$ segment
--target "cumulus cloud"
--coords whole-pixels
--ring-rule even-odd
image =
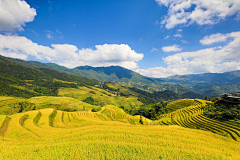
[[[196,23],[200,25],[209,24],[213,24],[217,23],[220,19],[225,19],[225,17],[234,15],[240,12],[240,1],[238,0],[155,0],[159,5],[163,5],[167,7],[168,7],[168,13],[161,22],[161,24],[165,24],[165,27],[168,29],[174,28],[176,25],[183,24],[187,24],[187,25],[191,24]],[[195,9],[190,9],[193,8]]]
[[[199,41],[200,43],[204,45],[208,45],[218,42],[224,42],[228,39],[226,38],[233,37],[231,38],[238,37],[239,32],[233,32],[229,34],[216,33],[218,34],[213,34],[209,36],[205,36],[204,38]]]
[[[162,67],[158,67],[146,69],[137,69],[136,71],[142,74],[154,77],[165,77],[178,74],[178,75],[189,74],[204,73],[209,72],[214,73],[230,71],[235,70],[239,70],[240,68],[240,31],[238,32],[234,32],[226,34],[221,34],[221,36],[234,38],[228,43],[224,46],[221,46],[203,49],[197,51],[189,52],[185,52],[179,53],[163,58],[164,63],[168,65],[166,68]],[[206,44],[210,44],[218,41],[206,41]],[[214,37],[214,35],[210,35],[209,37]]]
[[[169,52],[174,51],[175,52],[180,51],[183,49],[178,47],[180,46],[175,44],[171,46],[166,46],[162,47],[162,50],[165,52]]]
[[[180,69],[178,69],[170,66],[166,68],[162,67],[157,67],[145,69],[139,69],[139,68],[134,71],[138,72],[140,74],[150,77],[160,78],[167,77],[173,75],[178,75],[186,73],[188,71],[184,68]]]
[[[0,54],[4,56],[17,58],[26,59],[30,56],[37,58],[35,59],[45,60],[65,66],[71,68],[78,66],[89,65],[97,67],[98,66],[102,66],[119,65],[125,67],[129,69],[134,69],[138,67],[136,62],[142,59],[144,55],[141,53],[137,53],[133,50],[126,44],[112,44],[96,45],[94,50],[89,48],[83,49],[78,49],[77,46],[68,44],[52,44],[51,47],[39,45],[33,42],[25,37],[17,36],[5,36],[0,34]]]
[[[23,30],[22,26],[25,26],[25,23],[33,21],[35,16],[36,16],[36,11],[34,8],[30,8],[30,7],[25,1],[17,0],[0,0],[0,31],[12,31],[15,29],[19,30]]]

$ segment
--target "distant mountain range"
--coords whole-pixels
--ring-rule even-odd
[[[135,87],[143,89],[149,91],[162,91],[169,90],[173,91],[178,94],[183,98],[200,98],[206,96],[218,96],[226,92],[230,93],[240,91],[240,71],[236,71],[221,73],[206,73],[202,74],[178,75],[172,76],[165,78],[152,78],[141,75],[135,72],[119,66],[101,67],[81,66],[71,69],[58,65],[54,63],[43,63],[36,61],[29,61],[19,60],[13,59],[20,63],[33,66],[42,68],[46,68],[57,71],[80,77],[85,77],[89,79],[95,79],[104,82],[112,82],[130,87]]]
[[[49,65],[37,62],[38,66],[29,64],[22,60],[4,57],[0,55],[0,95],[3,95],[19,97],[29,98],[33,96],[58,96],[58,88],[78,88],[78,86],[84,86],[90,88],[92,86],[100,88],[113,93],[119,95],[127,97],[131,96],[136,97],[144,104],[156,103],[162,100],[169,100],[185,98],[189,98],[189,96],[194,96],[194,98],[200,98],[203,96],[192,92],[188,92],[181,95],[170,90],[159,91],[151,93],[138,88],[125,86],[121,86],[115,83],[111,83],[107,82],[104,83],[94,79],[89,79],[85,77],[80,77],[75,75],[71,75],[63,72],[60,72],[45,65]],[[132,71],[119,67],[110,67],[105,71],[107,76],[108,75],[116,74],[119,79],[127,78],[132,78]],[[115,68],[124,70],[130,74],[122,72],[115,73]],[[84,67],[87,73],[87,69],[93,69],[93,67]],[[56,66],[60,68],[64,68],[55,64],[51,64],[51,66]],[[99,72],[103,73],[104,68]],[[69,73],[69,69],[65,68],[66,69]],[[94,76],[94,73],[89,74]],[[179,86],[183,88],[185,87]]]
[[[170,77],[162,79],[158,79],[163,81],[168,82],[179,84],[186,87],[191,90],[203,95],[216,96],[220,95],[224,93],[231,93],[235,92],[240,91],[240,70],[236,70],[238,71],[234,71],[222,73],[206,73],[200,74],[180,75],[170,76]]]
[[[101,67],[82,66],[71,69],[52,63],[42,63],[35,61],[24,61],[20,60],[24,63],[26,63],[30,65],[34,65],[39,67],[43,67],[56,70],[60,72],[62,72],[81,77],[85,77],[91,79],[95,79],[104,82],[112,82],[130,87],[134,87],[141,88],[148,91],[161,91],[170,90],[181,95],[181,94],[191,91],[185,87],[184,86],[169,82],[165,82],[161,80],[140,75],[140,74],[135,72],[119,66]]]

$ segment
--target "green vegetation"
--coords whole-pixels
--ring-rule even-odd
[[[77,76],[70,75],[46,68],[40,68],[29,65],[20,60],[17,60],[0,56],[0,95],[14,96],[19,97],[29,98],[35,96],[41,96],[45,95],[50,96],[54,96],[58,95],[58,89],[62,87],[69,88],[78,88],[78,86],[91,85],[96,85],[100,83],[96,80],[92,80],[85,78],[81,78]]]
[[[97,112],[101,110],[101,107],[94,107],[92,110],[92,112]]]
[[[99,102],[95,100],[91,97],[87,97],[87,98],[82,101],[88,103],[89,103],[89,104],[98,106],[99,104],[102,108],[105,104],[104,102]],[[94,91],[90,91],[90,93],[92,92]],[[95,91],[94,94],[96,94]]]
[[[217,101],[214,102],[216,103],[211,103],[207,104],[204,108],[204,115],[205,115],[210,118],[222,121],[230,122],[228,123],[239,125],[240,127],[240,105],[238,104],[232,104],[219,100]]]
[[[54,110],[53,111],[49,116],[49,124],[52,128],[53,126],[53,122],[55,117],[57,113],[57,110],[56,109]]]
[[[153,104],[143,105],[138,108],[134,108],[128,109],[130,108],[125,108],[124,106],[120,106],[120,108],[121,108],[127,113],[131,115],[138,115],[143,116],[147,118],[152,120],[156,120],[159,116],[168,112],[168,109],[166,107],[168,103],[163,101],[161,101],[161,102]]]

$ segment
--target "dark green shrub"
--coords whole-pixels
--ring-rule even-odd
[[[94,107],[92,110],[92,112],[97,112],[101,110],[101,107]]]

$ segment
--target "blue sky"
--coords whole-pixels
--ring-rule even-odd
[[[78,66],[88,65],[97,67],[102,66],[119,65],[150,77],[165,77],[173,75],[193,74],[211,72],[223,72],[236,70],[240,70],[240,0],[165,0],[123,0],[119,1],[109,0],[83,0],[79,1],[55,0],[28,0],[24,1],[18,0],[0,0],[0,54],[4,56],[29,60],[34,60],[42,62],[51,62],[71,68]]]

